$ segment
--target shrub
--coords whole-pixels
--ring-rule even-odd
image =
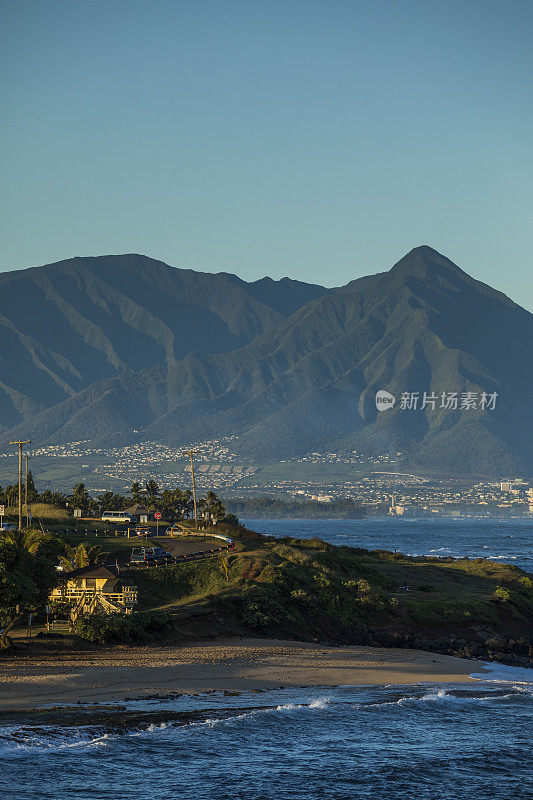
[[[294,600],[305,603],[309,601],[309,595],[305,590],[301,589],[296,589],[298,590],[293,590],[289,593]]]
[[[510,600],[511,596],[509,590],[501,586],[497,586],[493,594],[494,597],[500,600],[505,602]]]
[[[307,549],[313,549],[323,551],[328,551],[332,549],[332,545],[316,537],[306,540],[294,540],[302,546]]]
[[[324,572],[320,572],[313,575],[313,579],[316,585],[320,590],[324,590],[330,588],[331,582],[325,574]]]
[[[109,615],[88,615],[81,617],[75,626],[75,632],[81,637],[90,641],[103,644],[112,643],[145,643],[159,639],[172,630],[173,626],[172,617],[164,612],[158,611],[151,611],[128,615],[115,614]]]
[[[223,517],[220,521],[222,523],[234,526],[239,526],[239,523],[240,524],[238,519],[235,515],[230,513]]]
[[[273,625],[278,624],[285,615],[285,611],[274,598],[264,595],[259,595],[247,602],[244,607],[243,620],[246,626],[256,630],[266,631]]]
[[[44,503],[31,503],[32,516],[35,518],[39,518],[49,520],[56,520],[62,522],[70,521],[70,515],[66,509],[60,508]]]
[[[351,579],[342,583],[348,589],[357,592],[359,591],[358,581],[354,580],[355,579]]]

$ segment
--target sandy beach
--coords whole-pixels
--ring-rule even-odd
[[[195,693],[211,689],[228,690],[264,689],[282,686],[312,686],[410,684],[421,682],[468,682],[470,673],[483,671],[479,662],[423,651],[355,646],[329,647],[317,644],[272,640],[233,639],[225,641],[208,642],[185,646],[115,647],[89,652],[80,651],[48,655],[5,655],[0,662],[0,708],[5,709],[91,701],[116,702],[132,697],[171,692]]]

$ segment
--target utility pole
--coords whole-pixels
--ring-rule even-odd
[[[29,527],[29,519],[28,496],[28,461],[31,457],[24,453],[25,465],[25,496],[26,518],[26,527]]]
[[[193,491],[194,512],[195,524],[195,530],[197,534],[198,532],[197,509],[195,478],[194,476],[193,455],[194,455],[193,451],[189,451],[186,453],[190,456],[191,464],[192,481]]]
[[[19,459],[18,482],[18,506],[19,530],[23,529],[22,528],[22,447],[27,444],[31,443],[30,439],[23,441],[11,441],[10,444],[17,445],[19,449]]]

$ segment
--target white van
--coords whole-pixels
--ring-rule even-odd
[[[131,524],[132,517],[129,513],[120,511],[107,511],[102,514],[102,521],[109,522],[119,522],[127,524]]]

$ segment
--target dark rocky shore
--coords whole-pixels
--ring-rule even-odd
[[[138,730],[145,730],[153,725],[171,724],[178,727],[187,725],[194,722],[199,723],[205,722],[214,716],[218,719],[224,719],[236,715],[275,707],[253,706],[196,710],[178,711],[159,709],[142,711],[129,709],[123,705],[110,705],[94,703],[89,705],[61,706],[27,709],[15,709],[0,713],[0,723],[31,723],[34,733],[37,725],[46,726],[46,732],[50,734],[50,727],[57,726],[93,729],[99,733],[120,734]],[[172,700],[181,695],[170,693],[156,696],[158,700]],[[10,733],[10,738],[17,734]],[[149,699],[143,696],[143,700]]]
[[[424,635],[374,632],[365,643],[373,646],[407,648],[435,652],[440,654],[489,662],[496,662],[508,665],[529,668],[533,668],[533,640],[523,637],[516,639],[504,637],[500,635],[490,635],[484,640],[474,641],[453,635],[431,638]]]

